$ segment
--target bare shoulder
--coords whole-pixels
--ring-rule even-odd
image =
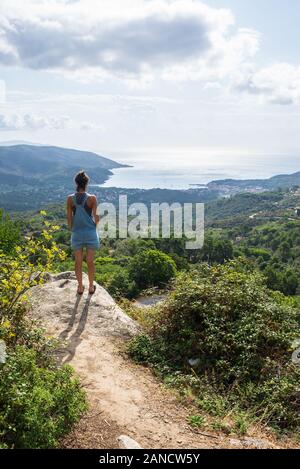
[[[96,195],[92,194],[89,194],[89,197],[90,199],[93,203],[97,201],[97,199]]]
[[[67,204],[71,204],[73,201],[73,194],[69,195],[67,197]]]

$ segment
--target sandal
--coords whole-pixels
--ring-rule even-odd
[[[79,291],[79,288],[77,288],[77,295],[81,295],[79,296],[83,295],[85,289],[84,285],[82,291]]]
[[[92,292],[89,288],[89,294],[92,295],[95,293],[96,289],[96,285],[93,285],[93,290]]]

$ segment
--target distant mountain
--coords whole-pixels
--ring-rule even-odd
[[[279,175],[272,177],[268,179],[259,179],[241,180],[229,179],[213,181],[207,184],[207,188],[210,190],[219,190],[222,194],[222,195],[238,193],[239,192],[260,192],[274,190],[281,188],[290,188],[294,186],[300,186],[300,171],[290,175]]]
[[[90,173],[91,181],[95,183],[103,183],[112,174],[110,170],[111,169],[125,166],[114,161],[94,153],[70,149],[51,146],[41,146],[20,144],[16,145],[0,146],[0,185],[31,184],[38,185],[40,184],[45,185],[57,184],[64,185],[72,182],[73,175],[82,168]]]
[[[90,175],[92,184],[103,184],[112,174],[111,169],[118,168],[126,166],[94,153],[52,146],[40,146],[24,144],[0,146],[0,206],[10,211],[18,211],[35,209],[64,200],[67,194],[74,190],[73,176],[82,168]],[[223,201],[219,200],[208,211],[210,218],[219,217],[219,207],[230,215],[240,214],[241,206],[247,207],[250,214],[253,204],[257,205],[259,200],[259,208],[264,209],[269,208],[270,200],[267,194],[262,194],[261,199],[249,197],[257,193],[275,190],[279,188],[290,188],[294,186],[300,186],[300,172],[289,175],[280,175],[267,179],[241,180],[228,179],[209,182],[205,187],[201,186],[185,190],[149,189],[130,189],[94,187],[90,189],[97,195],[99,200],[113,202],[117,201],[120,194],[127,193],[129,203],[136,202],[142,202],[148,205],[152,202],[179,202],[183,203],[194,202],[202,202],[207,203],[224,197],[228,199]],[[230,201],[229,197],[241,193],[249,193],[238,199]]]

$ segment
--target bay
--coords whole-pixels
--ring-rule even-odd
[[[181,149],[140,149],[111,151],[108,156],[121,163],[130,165],[130,167],[113,169],[113,175],[101,187],[133,188],[146,189],[155,188],[186,189],[204,185],[211,181],[230,178],[237,179],[265,179],[280,174],[289,174],[300,171],[300,155],[253,154],[245,152],[230,151],[222,152],[193,148]]]

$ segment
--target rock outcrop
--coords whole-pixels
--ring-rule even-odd
[[[118,337],[125,339],[130,337],[138,332],[138,325],[121,310],[113,299],[104,288],[97,284],[95,294],[89,295],[86,287],[84,294],[80,296],[76,294],[77,290],[77,282],[74,272],[64,272],[58,274],[48,275],[48,280],[45,284],[32,288],[30,292],[30,300],[32,304],[32,313],[35,319],[37,319],[49,330],[54,333],[58,333],[59,337],[64,340],[75,324],[77,325],[77,331],[76,335],[78,339],[82,334],[87,335],[89,330],[93,335]],[[88,278],[86,274],[83,274],[84,285],[88,285]]]

